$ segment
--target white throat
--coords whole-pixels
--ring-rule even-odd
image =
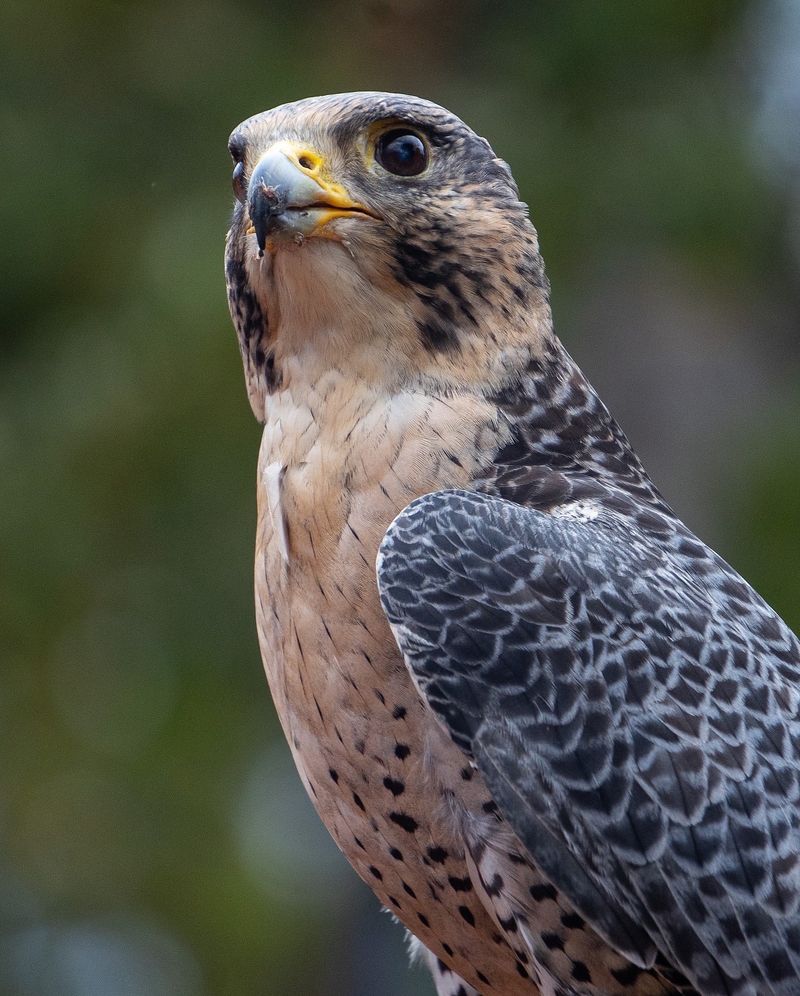
[[[359,243],[322,238],[312,238],[297,246],[282,247],[275,253],[266,253],[263,258],[251,257],[247,265],[251,283],[265,311],[277,364],[294,357],[309,365],[305,373],[309,378],[343,364],[369,378],[386,364],[386,356],[405,340],[413,323],[410,298],[391,291],[389,282],[376,279],[376,274],[359,264],[359,257],[368,250]]]

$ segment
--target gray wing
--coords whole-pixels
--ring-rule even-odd
[[[680,544],[661,542],[600,503],[577,503],[546,513],[480,494],[452,491],[423,496],[399,514],[387,533],[377,562],[382,604],[418,689],[456,742],[477,763],[499,808],[538,865],[605,939],[638,965],[650,965],[657,949],[704,994],[800,994],[800,806],[798,798],[800,647],[785,625],[731,569],[686,532],[693,555],[704,549],[709,562],[693,575],[679,557]]]

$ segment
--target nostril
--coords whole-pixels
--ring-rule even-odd
[[[301,167],[305,169],[310,170],[314,168],[314,163],[312,159],[306,155],[301,155],[298,160]]]

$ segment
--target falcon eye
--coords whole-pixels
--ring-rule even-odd
[[[242,161],[244,157],[244,150],[245,144],[243,138],[238,135],[232,135],[228,143],[228,151],[235,164]]]
[[[377,141],[375,151],[375,157],[378,163],[391,174],[402,176],[416,176],[424,171],[428,163],[428,151],[426,145],[417,134],[399,129],[395,129],[382,134]]]
[[[232,176],[232,186],[234,194],[239,202],[244,203],[246,198],[246,186],[244,180],[244,166],[243,162],[238,162],[233,171]]]

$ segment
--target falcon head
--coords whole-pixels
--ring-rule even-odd
[[[412,381],[432,383],[444,391],[453,383],[495,386],[539,344],[550,328],[547,287],[535,232],[507,164],[496,156],[488,143],[450,112],[428,101],[410,96],[364,92],[305,99],[275,108],[245,120],[232,134],[228,146],[234,162],[233,187],[237,202],[226,244],[226,273],[231,314],[239,336],[251,405],[261,420],[268,394],[298,376],[317,377],[334,367],[396,390]]]

